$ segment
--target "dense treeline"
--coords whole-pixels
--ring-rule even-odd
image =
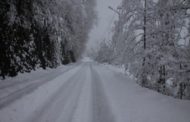
[[[111,9],[118,14],[119,20],[115,22],[114,34],[111,42],[103,42],[100,47],[100,49],[97,54],[96,59],[101,62],[108,62],[114,64],[125,65],[126,70],[127,70],[137,78],[137,82],[141,85],[145,87],[151,88],[168,95],[172,95],[179,98],[190,98],[190,41],[190,1],[188,0],[123,0],[121,6],[119,6],[117,10]]]
[[[61,64],[67,64],[71,62],[75,62],[81,55],[83,51],[88,36],[88,32],[92,25],[95,15],[94,8],[95,4],[95,0],[1,0],[0,3],[0,68],[0,74],[4,79],[6,75],[7,76],[15,76],[19,72],[29,72],[36,69],[36,68],[41,67],[44,69],[47,67],[54,68]]]

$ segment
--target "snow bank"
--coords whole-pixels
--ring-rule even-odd
[[[33,119],[31,115],[35,115],[37,111],[38,113],[39,108],[43,106],[47,101],[51,100],[51,98],[62,86],[66,81],[70,78],[78,71],[79,67],[69,71],[63,75],[62,75],[47,83],[41,86],[33,92],[32,93],[27,95],[16,101],[10,105],[0,110],[0,122],[27,122]],[[21,75],[16,78],[22,77]],[[36,72],[41,72],[40,70]],[[23,77],[25,77],[24,74]],[[61,66],[60,69],[61,71]],[[36,73],[35,71],[34,74]],[[44,72],[46,72],[45,70]],[[41,74],[43,74],[42,72]],[[31,76],[32,78],[32,75]]]

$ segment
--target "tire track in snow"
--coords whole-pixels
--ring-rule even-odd
[[[78,67],[77,65],[76,67],[72,67],[68,69],[61,72],[60,72],[53,74],[50,76],[43,78],[37,79],[39,80],[32,81],[25,83],[23,81],[23,86],[19,86],[22,88],[19,88],[16,84],[17,89],[14,90],[9,93],[6,93],[6,95],[1,95],[0,100],[0,109],[2,109],[15,101],[32,92],[39,87],[44,84],[51,81],[61,75],[74,69]],[[6,92],[6,89],[4,91],[3,88],[0,89],[1,93]],[[14,85],[9,86],[11,87]],[[9,87],[5,87],[7,88]]]
[[[77,104],[77,107],[74,113],[72,120],[72,122],[92,122],[92,109],[93,111],[92,106],[92,91],[91,85],[92,87],[91,83],[92,83],[91,73],[92,75],[89,63],[86,63],[87,70],[86,71],[86,76],[83,87],[81,92],[80,97]]]
[[[10,83],[9,79],[7,83],[5,79],[5,81],[1,81],[0,84],[0,90],[3,90],[9,88],[16,87],[14,86],[19,86],[21,84],[26,84],[30,82],[33,82],[37,80],[44,80],[44,76],[50,75],[53,77],[48,77],[49,79],[51,78],[55,78],[57,76],[61,75],[61,74],[70,70],[78,66],[80,64],[76,64],[74,65],[70,65],[66,67],[63,67],[67,69],[62,70],[64,69],[60,68],[62,69],[58,68],[55,70],[48,72],[44,74],[38,75],[40,76],[35,77],[31,80],[27,78],[23,79],[25,80],[20,81],[19,79],[15,80],[11,79],[11,81]]]
[[[84,83],[84,79],[85,71],[83,68],[85,66],[81,66],[80,70],[79,70],[65,83],[63,85],[54,95],[50,100],[46,102],[44,106],[38,111],[37,111],[35,115],[31,117],[30,121],[33,122],[71,122],[72,120],[73,114],[76,109],[77,103],[81,93],[82,87]],[[81,71],[82,69],[82,73]]]
[[[115,118],[110,105],[104,90],[102,82],[99,75],[95,69],[93,67],[91,63],[90,69],[91,67],[92,79],[92,103],[93,111],[92,122],[115,122]]]

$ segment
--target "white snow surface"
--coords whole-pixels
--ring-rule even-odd
[[[99,64],[86,58],[81,62],[67,66],[62,66],[56,69],[44,71],[40,70],[27,74],[23,74],[0,82],[0,122],[190,122],[190,101],[186,100],[179,100],[171,97],[165,96],[149,89],[143,88],[136,84],[134,80],[121,71],[125,71],[112,66],[103,64]]]

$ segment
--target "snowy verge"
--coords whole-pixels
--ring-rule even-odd
[[[38,109],[41,106],[53,96],[62,86],[66,81],[70,78],[78,71],[79,67],[77,67],[56,78],[52,81],[45,84],[41,86],[30,94],[27,95],[18,100],[6,107],[0,110],[0,122],[27,122],[30,117],[35,114],[35,113]]]
[[[141,87],[132,79],[128,77],[128,76],[121,73],[117,73],[117,70],[113,71],[104,66],[100,64],[96,69],[101,77],[102,82],[107,96],[113,109],[115,117],[117,122],[189,122],[190,120],[190,115],[189,117],[190,109],[190,101],[186,100],[181,100],[166,96],[145,88]]]
[[[13,102],[18,99],[28,94],[36,89],[40,86],[52,80],[58,76],[70,70],[76,66],[78,65],[70,65],[68,66],[61,66],[55,69],[51,69],[43,70],[40,69],[32,72],[31,74],[29,73],[20,74],[14,78],[10,78],[2,81],[0,83],[0,108],[1,110],[4,106],[5,107]]]
[[[136,79],[133,74],[132,74],[127,70],[126,69],[124,65],[112,65],[105,63],[103,64],[110,70],[115,71],[113,72],[124,74],[130,77],[131,79],[136,80]]]

